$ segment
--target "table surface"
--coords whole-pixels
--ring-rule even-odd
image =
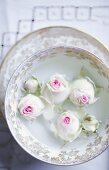
[[[37,29],[41,28],[45,26],[60,25],[65,25],[74,27],[82,30],[90,34],[104,43],[109,48],[109,36],[107,36],[109,32],[109,0],[99,0],[93,1],[95,0],[88,1],[88,5],[86,0],[77,0],[75,5],[75,1],[69,0],[56,0],[52,1],[48,0],[18,0],[20,1],[14,0],[0,0],[0,63],[2,61],[8,51],[12,46],[14,44],[26,34]],[[44,169],[47,170],[54,169],[58,170],[62,169],[73,170],[98,170],[96,169],[103,170],[109,170],[109,149],[96,158],[86,163],[80,165],[74,166],[67,166],[65,167],[52,165],[39,161],[32,157],[21,148],[16,142],[13,138],[7,126],[5,121],[1,115],[0,120],[0,170],[31,170],[40,170]]]

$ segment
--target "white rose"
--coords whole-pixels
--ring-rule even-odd
[[[24,88],[30,93],[35,93],[37,91],[39,84],[37,79],[32,78],[28,80],[27,80],[24,85]]]
[[[47,99],[55,104],[58,104],[63,102],[68,98],[70,90],[69,85],[69,83],[63,78],[65,77],[59,74],[57,74],[52,76],[51,76],[50,80],[46,85],[46,86],[43,91],[44,98],[45,96]]]
[[[83,106],[94,103],[97,99],[96,97],[95,99],[95,89],[94,89],[95,87],[93,82],[88,78],[89,79],[82,78],[80,79],[78,79],[73,82],[71,86],[71,90],[69,98],[70,98],[71,102],[75,104],[75,105],[82,106]]]
[[[94,116],[90,115],[86,115],[83,120],[82,124],[83,128],[86,132],[94,132],[98,129],[99,125],[99,122]]]
[[[65,141],[71,142],[77,138],[80,134],[82,129],[81,130],[80,123],[80,122],[78,118],[76,117],[74,112],[68,110],[68,111],[62,113],[59,117],[55,126],[52,123],[51,126],[51,131],[53,131],[56,136],[58,136]]]
[[[24,118],[29,119],[34,119],[41,114],[42,114],[42,110],[44,109],[44,105],[40,98],[35,96],[31,94],[26,95],[28,96],[23,97],[20,101],[18,105],[18,110],[19,108],[20,113]]]

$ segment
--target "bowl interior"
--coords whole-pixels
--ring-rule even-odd
[[[92,54],[84,50],[76,48],[64,47],[56,47],[58,48],[53,48],[34,55],[24,62],[16,71],[12,77],[9,84],[7,91],[5,103],[6,118],[13,135],[21,146],[25,149],[31,154],[36,157],[47,162],[59,164],[71,164],[80,163],[88,160],[94,157],[102,151],[106,145],[104,147],[104,142],[108,141],[107,131],[106,127],[107,127],[109,115],[109,103],[108,105],[109,97],[109,82],[108,80],[109,76],[109,72],[107,67],[96,57]],[[79,77],[82,68],[85,70],[87,75],[94,81],[97,86],[101,87],[99,95],[99,100],[95,103],[83,109],[88,113],[96,116],[98,120],[102,120],[99,130],[97,134],[92,135],[88,137],[83,137],[82,135],[77,139],[73,142],[66,145],[64,143],[61,139],[55,137],[50,131],[48,122],[41,116],[36,120],[30,121],[26,120],[18,114],[17,104],[19,100],[23,95],[22,90],[24,82],[28,79],[33,76],[37,77],[42,82],[46,82],[50,76],[56,73],[65,74],[68,80],[72,80]],[[77,108],[72,105],[66,104],[65,108],[76,110]],[[91,152],[90,147],[93,147],[93,153]],[[65,159],[66,152],[68,157],[69,158]],[[46,152],[48,156],[43,156]],[[63,153],[64,158],[61,158]],[[88,153],[89,156],[86,156],[86,153]],[[56,159],[51,159],[55,157]]]

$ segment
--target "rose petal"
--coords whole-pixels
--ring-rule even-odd
[[[19,110],[21,115],[27,119],[31,119],[35,118],[43,113],[42,112],[42,111],[44,108],[45,107],[44,104],[39,97],[35,96],[31,94],[26,95],[25,97],[21,98],[20,103],[19,101],[18,108]],[[23,112],[25,108],[29,107],[28,106],[32,108],[32,112],[30,114],[26,114]]]
[[[84,78],[80,78],[82,79],[78,79],[73,82],[71,88],[71,92],[69,97],[72,103],[76,104],[74,105],[83,106],[88,104],[92,104],[94,101],[94,97],[95,93],[93,84],[91,83],[93,82],[88,82],[90,81]],[[82,97],[84,96],[85,98]]]
[[[41,96],[41,98],[45,104],[45,107],[43,111],[43,115],[46,120],[50,120],[54,118],[55,117],[54,106],[51,102],[50,104],[50,100],[49,102],[44,96]]]
[[[72,111],[68,110],[68,111],[62,113],[59,117],[57,121],[57,126],[56,126],[57,128],[58,136],[65,141],[71,142],[72,141],[78,137],[81,132],[82,128],[81,128],[79,119],[75,116],[76,114]],[[66,117],[69,117],[70,118],[70,122],[66,124],[64,121],[65,116]]]

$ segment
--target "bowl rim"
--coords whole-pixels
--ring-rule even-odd
[[[5,57],[1,63],[0,66],[0,71],[4,63],[8,56],[14,48],[16,46],[23,40],[35,33],[38,32],[46,30],[45,31],[48,29],[52,29],[56,28],[57,30],[57,28],[66,29],[72,29],[76,31],[78,31],[86,35],[87,36],[88,36],[92,39],[97,42],[99,42],[100,46],[102,45],[108,53],[109,51],[109,49],[107,45],[102,42],[99,38],[96,38],[87,32],[86,32],[81,29],[75,27],[63,25],[56,25],[52,26],[46,26],[33,31],[29,33],[19,40],[10,48]]]
[[[63,166],[73,166],[82,164],[94,159],[95,158],[101,154],[108,148],[109,144],[109,141],[108,143],[99,153],[92,157],[87,159],[87,160],[77,163],[70,164],[66,163],[63,164],[63,163],[58,164],[54,162],[50,161],[52,160],[45,161],[47,160],[43,160],[37,157],[35,157],[35,155],[30,152],[32,151],[30,151],[24,146],[22,146],[22,144],[18,139],[12,129],[10,125],[10,121],[8,119],[8,112],[6,108],[7,102],[6,103],[7,99],[8,93],[10,85],[15,73],[17,73],[19,69],[23,66],[25,66],[25,64],[35,56],[35,58],[42,56],[45,56],[48,52],[52,52],[50,51],[57,49],[61,49],[62,51],[62,49],[66,50],[67,49],[72,51],[75,50],[73,51],[78,51],[79,53],[83,52],[91,56],[92,58],[93,56],[93,61],[96,62],[94,61],[95,59],[97,63],[98,61],[108,72],[109,74],[109,66],[105,63],[97,56],[91,52],[85,49],[79,48],[80,47],[66,46],[55,46],[36,52],[26,59],[16,68],[9,81],[8,84],[6,91],[5,98],[5,115],[6,121],[12,135],[18,144],[19,145],[20,145],[23,150],[24,148],[24,152],[25,151],[30,155],[37,159],[46,163],[48,163],[52,165]],[[92,60],[91,58],[90,60]]]
[[[14,57],[16,58],[13,52],[15,52],[15,49],[19,47],[22,43],[25,44],[24,42],[31,38],[31,36],[37,35],[36,36],[36,37],[40,34],[42,37],[43,33],[45,38],[46,36],[47,31],[50,35],[50,32],[56,30],[56,32],[61,30],[71,32],[71,36],[73,34],[74,36],[75,32],[80,37],[86,38],[84,39],[88,40],[88,44],[92,44],[91,45],[99,48],[97,49],[99,52],[101,51],[102,56],[105,60],[105,55],[102,54],[106,54],[107,61],[108,60],[109,54],[109,49],[107,45],[100,39],[96,37],[96,38],[92,35],[87,32],[86,32],[82,29],[77,28],[74,26],[73,28],[71,25],[55,24],[57,25],[52,25],[50,26],[46,25],[43,27],[37,29],[25,35],[12,46],[7,53],[1,62],[0,67],[0,76],[3,82],[6,82],[6,86],[5,87],[3,85],[4,93],[5,94],[1,95],[1,100],[4,104],[5,95],[6,91],[6,87],[8,85],[9,79],[8,82],[5,78],[5,73],[7,72],[6,65],[9,65],[9,61],[15,58],[12,57]],[[5,118],[4,106],[1,107],[1,112],[4,118]],[[80,38],[81,39],[80,41],[82,42],[82,39]],[[92,51],[91,49],[88,51]],[[10,75],[9,80],[11,77]],[[68,35],[69,34],[65,35],[68,36]],[[16,66],[15,70],[17,68]],[[17,65],[18,66],[20,63]],[[84,47],[85,49],[85,46]],[[94,51],[93,52],[94,54]]]

